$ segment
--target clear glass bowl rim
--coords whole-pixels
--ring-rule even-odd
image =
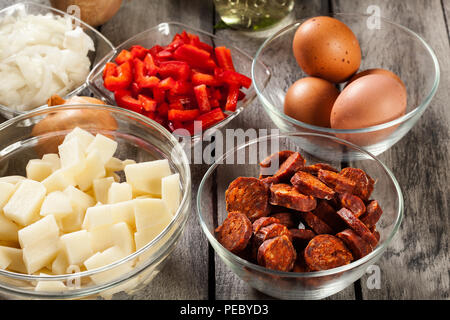
[[[0,133],[7,127],[14,124],[36,116],[64,110],[94,109],[104,111],[120,114],[127,117],[132,117],[136,120],[142,121],[147,125],[155,129],[166,138],[174,147],[178,147],[182,155],[182,159],[178,159],[180,164],[186,172],[184,179],[183,188],[187,190],[184,194],[179,207],[174,217],[167,227],[154,239],[146,245],[133,253],[115,262],[102,267],[76,273],[60,275],[50,275],[42,276],[30,275],[7,271],[0,269],[0,276],[4,276],[10,278],[22,280],[49,281],[67,280],[76,277],[82,277],[94,275],[111,269],[128,262],[143,254],[159,242],[160,239],[164,237],[174,224],[179,222],[183,217],[182,213],[189,202],[191,182],[191,175],[189,163],[187,156],[178,141],[164,127],[142,115],[118,107],[105,105],[83,104],[72,104],[63,106],[41,107],[37,108],[30,112],[16,117],[0,124]],[[146,265],[153,263],[159,256],[154,256],[146,261]],[[42,292],[36,292],[36,294],[42,294]],[[71,293],[77,290],[70,290]],[[27,294],[31,292],[26,291]]]
[[[220,247],[222,250],[221,254],[225,255],[234,265],[238,264],[255,271],[272,276],[288,278],[309,278],[333,275],[350,270],[363,264],[380,254],[385,250],[397,232],[401,224],[404,212],[404,200],[400,185],[388,167],[369,152],[350,142],[332,136],[313,133],[287,132],[289,133],[275,134],[261,137],[250,141],[227,152],[218,159],[207,171],[200,182],[196,202],[196,208],[202,229],[213,248]],[[328,270],[301,273],[277,271],[266,268],[250,262],[232,253],[222,246],[215,237],[209,230],[202,216],[201,209],[203,189],[206,181],[221,163],[225,163],[223,160],[240,150],[245,148],[253,144],[276,138],[288,138],[291,137],[316,137],[333,140],[346,145],[368,156],[384,169],[396,188],[399,205],[394,226],[391,232],[386,239],[370,253],[364,257],[346,265]]]
[[[21,7],[22,6],[27,6],[34,7],[47,10],[50,12],[58,13],[58,15],[67,16],[69,17],[82,26],[88,29],[92,32],[109,46],[111,50],[106,54],[106,57],[110,55],[115,49],[114,45],[102,34],[97,30],[81,20],[76,17],[58,9],[42,4],[26,1],[20,2],[4,8],[0,10],[0,14],[6,11]],[[32,109],[28,111],[21,111],[13,110],[4,105],[0,104],[0,109],[6,110],[5,112],[17,115],[27,114],[28,113],[39,108],[48,107],[47,105],[43,105]],[[86,78],[83,83],[65,95],[64,97],[70,97],[76,94],[89,86]],[[96,66],[95,65],[91,65],[92,69]]]
[[[382,21],[408,33],[421,43],[429,54],[434,64],[435,72],[435,76],[433,86],[430,92],[422,103],[406,114],[401,117],[385,123],[369,127],[354,129],[335,129],[316,126],[297,120],[286,115],[275,107],[267,100],[262,92],[266,86],[262,88],[258,86],[255,77],[256,62],[259,60],[262,53],[274,40],[297,27],[303,22],[312,17],[300,19],[282,29],[264,41],[257,51],[253,60],[251,71],[252,80],[257,96],[262,102],[263,107],[269,112],[274,113],[282,119],[295,125],[319,132],[328,133],[354,134],[359,133],[366,133],[381,130],[398,125],[419,114],[427,108],[437,91],[439,86],[440,78],[440,68],[438,59],[432,48],[428,45],[424,39],[415,32],[410,29],[385,18],[381,17]],[[328,16],[339,18],[340,16],[357,17],[371,17],[367,14],[349,13],[334,13]],[[261,60],[260,64],[264,64]]]

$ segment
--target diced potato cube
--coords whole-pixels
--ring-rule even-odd
[[[117,246],[127,255],[133,253],[135,248],[132,230],[126,222],[120,222],[113,225],[107,225],[96,228],[90,231],[92,242],[92,247],[94,252],[102,251],[108,248],[113,246]]]
[[[2,247],[0,247],[0,269],[2,269],[4,270],[10,265],[12,260],[11,259],[10,255],[8,255],[3,249],[2,251]]]
[[[61,191],[65,189],[69,186],[75,186],[76,183],[74,177],[67,171],[66,170],[61,168],[55,171],[48,177],[44,180],[43,179],[42,184],[46,187],[47,191],[47,193],[50,193],[56,191]]]
[[[113,217],[114,223],[121,222],[126,222],[133,230],[135,227],[135,223],[134,200],[130,200],[132,201],[127,201],[118,203],[111,205],[110,206],[111,213]]]
[[[109,225],[114,223],[113,215],[111,213],[111,205],[96,205],[96,206],[88,208],[86,212],[84,220],[82,225],[82,229],[88,230],[105,225]]]
[[[67,288],[62,281],[54,280],[50,280],[46,281],[42,280],[43,281],[38,281],[35,287],[35,291],[55,292],[65,291],[68,289]],[[40,274],[40,276],[44,276],[44,274]]]
[[[76,231],[80,229],[87,209],[95,205],[95,201],[92,197],[78,189],[72,186],[68,186],[63,192],[69,197],[73,209],[72,213],[58,220],[59,225],[62,231],[66,233]]]
[[[0,209],[0,240],[5,241],[10,241],[17,242],[18,240],[18,231],[20,228],[19,226],[7,218],[2,214]]]
[[[130,164],[125,166],[124,170],[126,177],[126,181],[132,186],[133,190],[139,193],[145,193],[150,194],[161,195],[161,179],[167,176],[171,175],[171,172],[168,160],[164,159],[165,160],[159,160],[134,164]]]
[[[20,225],[25,226],[39,219],[39,210],[46,193],[46,188],[42,183],[31,180],[23,180],[17,189],[3,208],[5,216]]]
[[[0,211],[1,213],[4,206],[8,201],[13,194],[15,189],[15,188],[14,184],[9,183],[5,182],[0,182]]]
[[[27,178],[33,180],[41,182],[42,181],[52,174],[53,170],[50,162],[39,160],[41,159],[33,159],[28,162],[28,163],[26,167],[26,174]]]
[[[6,268],[11,271],[22,273],[26,273],[27,271],[24,262],[23,263],[22,250],[20,249],[3,246],[0,246],[0,256],[3,257],[3,261],[9,261],[8,266],[4,268]]]
[[[136,228],[137,232],[152,227],[154,227],[161,231],[171,222],[172,216],[169,212],[167,207],[164,201],[160,199],[139,199],[135,201],[135,218]]]
[[[74,176],[78,175],[84,169],[85,165],[86,157],[84,151],[81,146],[81,144],[78,139],[75,137],[62,144],[58,147],[61,163],[61,167],[66,170],[66,172]]]
[[[51,268],[52,273],[60,275],[62,274],[66,274],[69,263],[66,254],[65,250],[61,250],[58,254],[55,259],[52,263]]]
[[[80,265],[93,254],[91,243],[91,238],[90,233],[85,230],[81,230],[75,232],[69,233],[61,236],[62,247],[66,254],[69,264],[74,265]]]
[[[101,178],[105,176],[105,172],[104,165],[102,161],[101,156],[96,150],[91,151],[86,158],[86,165],[81,173],[76,176],[75,180],[77,184],[82,191],[85,191],[91,188],[94,179]]]
[[[114,246],[102,252],[98,252],[85,261],[84,264],[88,270],[90,270],[102,267],[121,259],[126,256],[119,247]],[[91,278],[96,284],[100,284],[119,277],[128,272],[132,270],[132,261],[118,266],[110,270],[91,276]]]
[[[123,167],[124,169],[126,165],[135,164],[136,164],[136,161],[132,159],[127,159],[121,162],[123,163]]]
[[[131,185],[125,182],[121,183],[113,182],[108,191],[108,203],[111,204],[127,201],[132,200],[133,195],[132,194],[132,189]]]
[[[21,248],[25,248],[37,244],[42,241],[47,240],[59,240],[59,229],[54,216],[53,215],[49,215],[23,228],[18,231],[18,235],[19,241]]]
[[[181,197],[180,182],[179,173],[162,178],[162,199],[166,204],[171,215],[175,215],[180,204]]]
[[[23,258],[28,274],[31,274],[50,264],[55,257],[58,253],[60,249],[60,242],[58,238],[54,239],[50,238],[46,238],[38,242],[23,248]],[[19,237],[20,240],[20,234]]]
[[[54,191],[46,196],[43,203],[41,207],[40,214],[42,216],[53,215],[57,218],[61,218],[68,215],[73,213],[73,210],[70,198],[64,193],[60,191]]]
[[[17,183],[24,181],[22,180],[26,180],[26,178],[22,176],[14,175],[12,176],[10,176],[0,177],[0,182],[7,183],[14,185],[19,184]]]
[[[58,154],[50,153],[48,154],[44,154],[42,158],[42,160],[50,164],[51,167],[53,172],[61,168],[61,162]]]
[[[113,157],[111,157],[109,161],[105,163],[105,170],[108,171],[113,172],[120,171],[124,169],[124,166],[123,161],[120,160],[120,159]]]
[[[103,204],[107,204],[108,202],[108,191],[114,180],[112,177],[105,177],[107,178],[94,179],[93,182],[93,188],[94,194],[96,201],[100,202]]]
[[[102,165],[105,165],[113,156],[117,148],[117,142],[101,134],[97,134],[91,144],[87,147],[86,152],[90,153],[94,150],[98,151],[99,154],[101,158]]]
[[[90,133],[89,132],[78,127],[75,127],[71,132],[67,134],[63,142],[64,143],[65,143],[74,138],[77,138],[82,148],[82,150],[86,150],[90,144],[91,144],[95,137]]]

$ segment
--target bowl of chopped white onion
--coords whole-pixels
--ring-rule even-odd
[[[0,10],[0,80],[0,114],[8,119],[27,112],[38,107],[45,106],[49,98],[55,94],[67,98],[81,94],[88,95],[86,79],[91,70],[97,62],[115,53],[115,49],[111,42],[95,29],[86,24],[76,17],[69,14],[47,6],[34,3],[23,2]]]

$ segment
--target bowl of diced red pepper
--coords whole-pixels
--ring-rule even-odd
[[[237,116],[253,99],[255,95],[250,76],[252,57],[230,45],[229,41],[223,40],[203,31],[194,29],[182,24],[173,22],[160,24],[133,37],[116,48],[116,54],[100,62],[91,73],[88,80],[90,87],[109,103],[144,115],[160,124],[175,134],[185,134],[196,138],[209,128],[220,128]]]

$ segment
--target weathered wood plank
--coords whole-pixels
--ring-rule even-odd
[[[377,290],[369,290],[366,285],[367,275],[361,280],[364,299],[448,299],[449,295],[448,210],[449,175],[447,169],[449,161],[450,140],[449,127],[450,111],[448,107],[450,80],[448,76],[450,69],[448,58],[450,54],[448,33],[447,33],[441,1],[423,1],[419,0],[402,2],[385,0],[379,1],[362,1],[332,1],[336,11],[365,13],[368,5],[378,5],[381,10],[381,15],[417,32],[430,44],[437,54],[441,68],[441,78],[440,89],[431,104],[417,124],[403,140],[379,157],[393,172],[403,189],[405,202],[405,216],[402,226],[387,251],[377,264],[381,271],[381,288]],[[414,64],[405,73],[414,72]],[[395,50],[391,54],[396,55]]]

